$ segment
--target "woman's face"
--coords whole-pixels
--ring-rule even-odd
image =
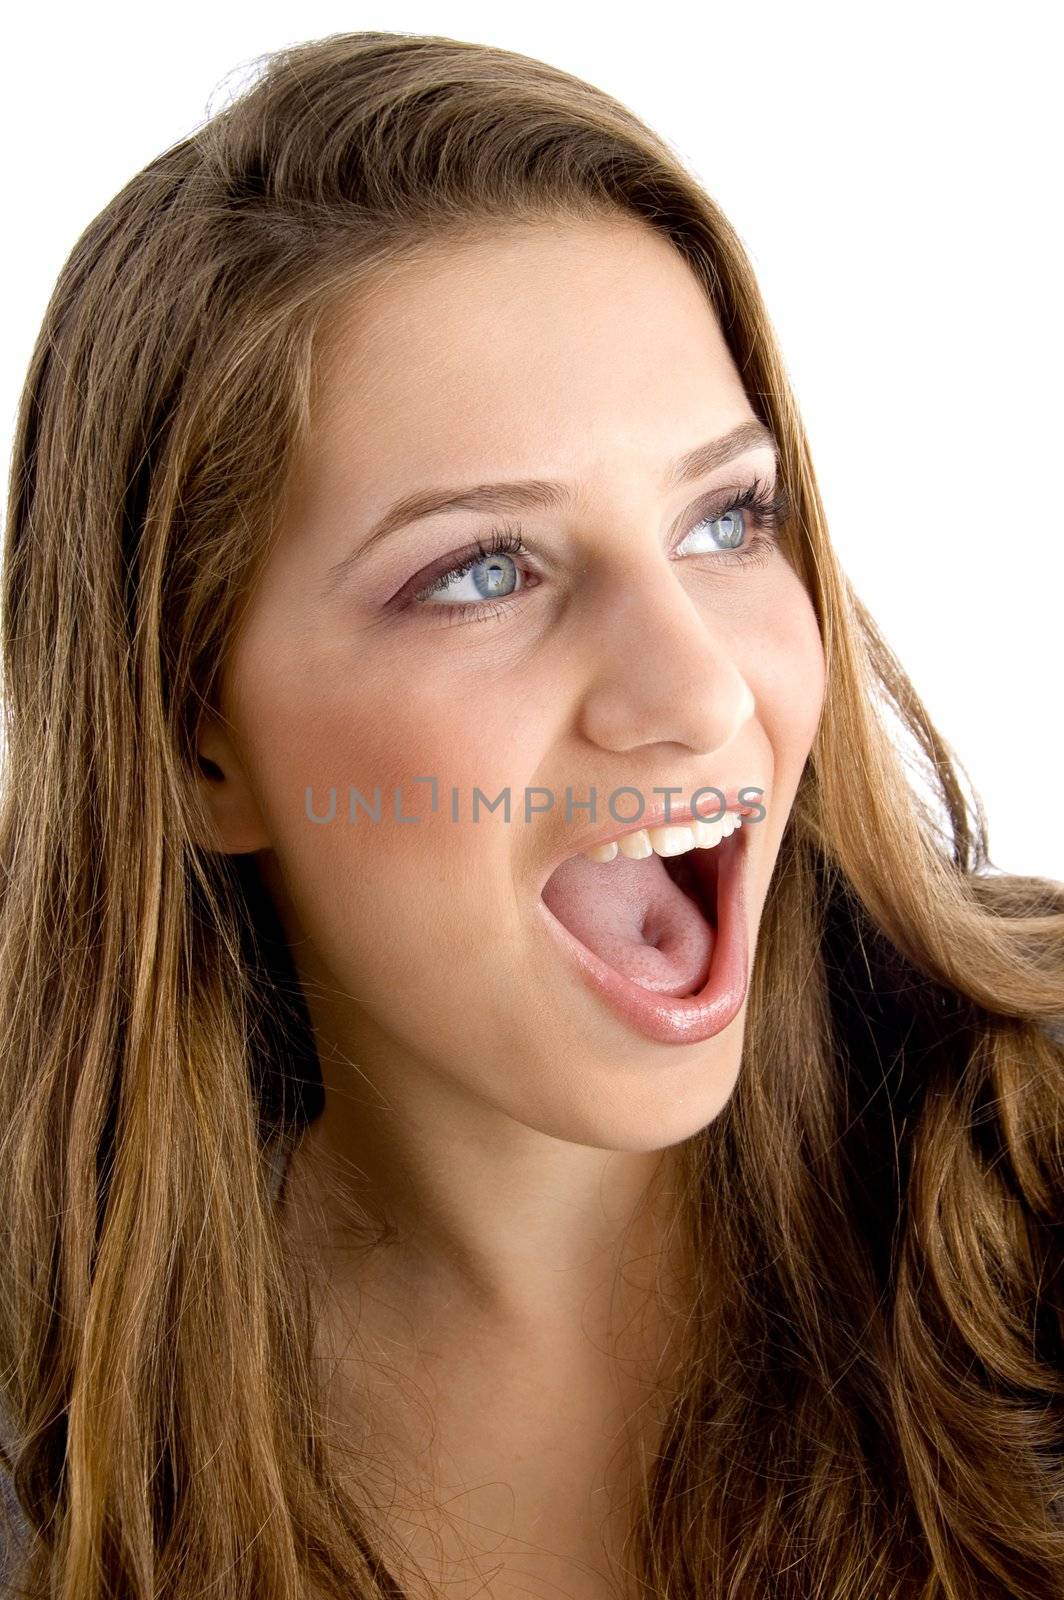
[[[778,846],[822,709],[824,661],[812,603],[778,543],[757,540],[759,516],[748,508],[743,536],[721,512],[756,479],[771,490],[776,470],[772,444],[749,442],[730,460],[670,486],[672,463],[756,418],[711,309],[682,258],[647,226],[621,221],[501,229],[490,241],[445,247],[360,291],[329,335],[312,435],[282,530],[226,662],[220,723],[208,723],[199,746],[225,776],[208,786],[223,847],[255,851],[288,932],[320,1041],[381,1089],[401,1083],[500,1114],[560,1139],[615,1150],[661,1150],[707,1125],[725,1103],[738,1074],[746,1001],[697,1032],[618,1008],[585,977],[544,907],[544,881],[562,857],[629,826],[638,807],[670,787],[677,807],[699,788],[757,789],[766,815],[741,829],[746,979]],[[552,901],[659,993],[684,994],[707,949],[700,912],[672,927],[660,897],[677,894],[658,858],[570,866],[568,892]],[[551,480],[565,487],[552,504],[459,507],[397,518],[391,531],[369,537],[394,502],[426,491],[517,479]],[[460,576],[452,570],[496,529],[509,541]],[[509,789],[511,814],[487,806]]]

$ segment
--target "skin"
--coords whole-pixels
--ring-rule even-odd
[[[255,852],[293,947],[317,1035],[328,1104],[293,1159],[286,1202],[293,1238],[330,1255],[331,1310],[323,1317],[323,1347],[339,1350],[358,1304],[363,1335],[429,1394],[458,1479],[493,1477],[496,1499],[476,1516],[579,1556],[595,1543],[584,1503],[669,1336],[653,1318],[619,1357],[616,1330],[646,1298],[654,1259],[667,1259],[657,1206],[642,1207],[651,1175],[726,1104],[739,1072],[745,1013],[703,1044],[658,1045],[629,1030],[569,969],[536,913],[542,865],[589,830],[586,810],[565,821],[563,793],[607,795],[631,784],[653,802],[656,785],[750,784],[764,789],[767,817],[753,828],[747,910],[750,961],[778,847],[822,709],[825,664],[812,604],[780,545],[763,565],[727,566],[713,553],[675,554],[707,492],[774,476],[774,452],[762,446],[669,495],[659,485],[669,461],[756,416],[701,286],[667,241],[633,219],[499,229],[490,239],[443,246],[355,294],[327,338],[312,435],[281,529],[227,658],[219,709],[201,727],[204,785],[220,849]],[[519,588],[483,621],[423,606],[395,616],[384,606],[411,578],[505,522],[519,527],[530,556],[512,556]],[[326,596],[325,579],[395,498],[420,488],[519,477],[565,479],[577,493],[571,509],[510,514],[457,510],[413,523],[373,546]],[[343,1248],[352,1206],[392,1225],[388,1244],[369,1254]],[[469,821],[473,786],[493,797],[508,784],[517,803],[509,826],[499,812]],[[368,798],[381,786],[383,820],[347,824],[343,804],[352,783]],[[554,1567],[534,1570],[573,1595],[605,1594],[601,1581]],[[524,823],[519,797],[536,785],[559,796],[554,810]],[[315,826],[304,810],[308,784],[320,815],[336,786],[337,820]],[[417,774],[439,777],[440,811],[433,816]],[[417,825],[395,823],[390,800],[396,786]],[[450,787],[460,790],[462,822],[450,821]],[[476,595],[468,575],[449,591]]]

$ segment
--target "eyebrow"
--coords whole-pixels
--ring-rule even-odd
[[[341,582],[351,567],[375,544],[415,520],[457,509],[502,511],[555,510],[571,505],[575,497],[571,486],[557,481],[531,479],[506,481],[418,491],[400,498],[374,523],[365,540],[328,570],[324,587],[327,595]],[[759,420],[752,418],[714,440],[703,443],[669,464],[662,482],[662,491],[668,493],[709,473],[752,448],[768,445],[779,460],[779,447],[771,430]]]

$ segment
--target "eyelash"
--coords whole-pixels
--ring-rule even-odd
[[[701,514],[684,533],[684,539],[703,522],[718,521],[736,510],[753,511],[757,524],[746,546],[740,549],[697,553],[714,555],[715,560],[729,566],[764,565],[776,544],[780,525],[791,513],[791,501],[782,484],[774,493],[759,479],[755,479],[719,509]],[[471,621],[498,615],[507,610],[514,597],[499,601],[455,603],[437,608],[425,605],[426,598],[464,575],[480,562],[498,553],[527,556],[531,553],[523,543],[519,530],[508,525],[493,528],[487,544],[478,541],[473,551],[445,572],[439,574],[399,609],[406,610],[446,611],[453,622]]]

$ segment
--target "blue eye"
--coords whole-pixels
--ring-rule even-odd
[[[721,515],[702,518],[693,527],[697,528],[717,525],[719,530],[713,537],[716,548],[731,549],[737,548],[746,531],[746,523],[742,508],[734,505]],[[693,528],[684,539],[681,549],[685,549],[694,533]]]
[[[534,573],[530,575],[512,558],[529,554],[517,529],[507,526],[493,530],[487,546],[478,541],[473,551],[442,572],[398,608],[408,611],[448,611],[448,621],[476,620],[486,616],[502,616],[514,600],[541,581]],[[704,514],[689,526],[677,551],[686,556],[716,556],[713,566],[763,565],[776,546],[779,524],[790,515],[791,504],[784,486],[774,491],[757,479],[711,514]],[[752,531],[747,518],[752,513],[756,523]],[[716,530],[707,536],[696,531],[705,528]],[[466,593],[460,587],[466,579]]]
[[[450,589],[459,580],[469,577],[474,590],[474,594],[454,597],[458,605],[484,600],[506,598],[515,591],[518,570],[512,558],[514,554],[527,553],[519,536],[507,530],[495,530],[488,548],[479,544],[475,553],[459,565],[440,575],[414,598],[422,604],[428,597]]]

